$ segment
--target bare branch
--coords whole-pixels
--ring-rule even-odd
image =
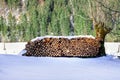
[[[110,11],[117,12],[115,13],[120,13],[120,11],[112,9],[111,8],[106,6],[101,2],[100,1],[100,0],[99,1],[97,0],[95,1],[97,2],[102,6]]]

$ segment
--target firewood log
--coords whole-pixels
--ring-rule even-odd
[[[47,57],[45,56],[52,57],[97,57],[98,53],[99,53],[99,49],[101,45],[99,41],[99,40],[91,38],[87,38],[83,37],[84,38],[74,38],[70,39],[66,38],[44,38],[40,40],[31,41],[26,44],[26,48],[24,48],[28,51],[24,54],[22,55],[24,56],[40,56]]]

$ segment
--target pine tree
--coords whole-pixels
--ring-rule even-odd
[[[16,25],[16,21],[15,16],[13,16],[11,12],[10,12],[8,16],[8,31],[7,29],[8,33],[8,37],[10,40],[11,41],[17,41],[17,39],[16,36],[17,38],[16,34],[18,34],[16,30],[17,29]]]
[[[7,29],[5,25],[5,21],[3,17],[1,15],[0,20],[0,39],[1,37],[0,41],[2,41],[3,38],[3,42],[4,41],[6,37]]]

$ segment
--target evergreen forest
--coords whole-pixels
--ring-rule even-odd
[[[86,35],[91,35],[95,36],[94,23],[93,18],[94,20],[104,22],[105,26],[112,29],[110,33],[106,36],[105,40],[107,41],[114,42],[120,42],[120,0],[0,0],[0,42],[17,42],[28,41],[36,37],[41,36],[49,35],[58,36],[67,36]]]

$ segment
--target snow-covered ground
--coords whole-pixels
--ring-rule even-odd
[[[18,55],[19,54],[21,50],[25,49],[25,44],[26,46],[27,42],[18,42],[14,43],[5,43],[5,49],[7,50],[4,50],[4,43],[0,43],[0,54],[9,54]]]
[[[110,43],[106,42],[105,45],[106,51],[108,55],[106,57],[92,58],[66,58],[61,57],[57,58],[53,57],[27,57],[19,55],[19,52],[23,50],[25,47],[26,42],[22,42],[24,43],[7,43],[5,44],[6,50],[2,50],[4,49],[4,44],[2,43],[0,43],[0,80],[119,80],[120,78],[120,59],[114,57],[113,55],[117,56],[115,55],[120,55],[120,53],[118,53],[118,47],[120,44],[120,43]],[[112,55],[110,55],[111,53]]]
[[[120,61],[119,59],[115,59],[111,56],[102,57],[96,58],[86,58],[88,59],[82,58],[62,58],[44,57],[25,57],[16,55],[2,54],[0,56],[0,80],[120,80]]]
[[[120,59],[114,58],[114,56],[109,56],[97,58],[86,58],[88,59],[82,58],[63,58],[45,57],[25,57],[18,55],[21,50],[25,48],[25,46],[26,42],[24,43],[6,43],[6,53],[4,53],[3,47],[3,43],[0,43],[0,63],[0,80],[119,80],[120,78]],[[118,48],[117,48],[119,43],[107,43],[106,46],[107,47],[106,51],[113,53],[116,53]],[[3,52],[1,52],[2,50]]]
[[[120,56],[120,42],[106,42],[105,45],[106,53],[111,55]]]

